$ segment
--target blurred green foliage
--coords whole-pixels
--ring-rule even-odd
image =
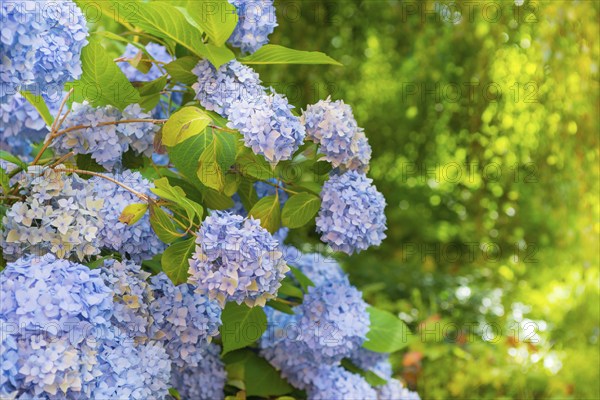
[[[369,300],[398,314],[417,331],[406,353],[395,355],[398,374],[427,398],[599,398],[599,225],[598,24],[598,1],[525,1],[520,7],[513,2],[383,1],[280,1],[276,4],[280,24],[271,42],[301,49],[323,51],[345,64],[344,68],[305,66],[258,68],[266,82],[287,95],[299,108],[331,95],[352,105],[359,124],[365,128],[374,152],[370,174],[388,201],[388,238],[381,247],[353,257],[346,267]]]

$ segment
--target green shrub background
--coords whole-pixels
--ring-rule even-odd
[[[438,2],[434,2],[364,1],[282,1],[276,2],[280,24],[270,42],[297,48],[323,51],[345,64],[344,68],[320,66],[257,67],[263,78],[300,108],[330,94],[352,105],[357,119],[369,137],[374,156],[370,173],[387,199],[388,237],[383,245],[344,262],[368,300],[399,314],[415,331],[405,352],[395,355],[396,374],[427,398],[599,398],[599,236],[598,1],[526,1],[521,7],[507,1]],[[462,11],[460,18],[443,10]]]

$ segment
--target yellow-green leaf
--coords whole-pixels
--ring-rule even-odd
[[[142,203],[136,203],[126,206],[122,212],[119,218],[119,221],[128,225],[132,225],[138,222],[144,215],[148,209],[148,204]]]
[[[203,132],[212,121],[209,115],[199,108],[195,107],[185,107],[172,115],[162,128],[162,141],[164,145],[171,147],[175,146],[187,139]]]

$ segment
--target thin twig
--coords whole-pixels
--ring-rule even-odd
[[[54,134],[54,137],[58,137],[72,131],[81,130],[85,129],[111,125],[116,125],[128,123],[144,123],[163,124],[168,120],[164,119],[123,119],[125,120],[111,121],[101,122],[95,125],[78,125],[67,128],[59,131]]]
[[[85,175],[89,175],[99,177],[109,181],[129,191],[135,195],[142,200],[148,202],[150,198],[146,195],[137,191],[134,189],[108,176],[96,172],[90,171],[71,168],[53,168],[54,171],[60,172],[71,173],[75,173]]]

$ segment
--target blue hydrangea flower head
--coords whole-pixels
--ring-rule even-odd
[[[352,111],[351,107],[340,100],[332,102],[330,98],[322,100],[313,105],[309,105],[302,115],[301,120],[306,129],[307,138],[320,145],[319,151],[324,155],[323,159],[329,161],[335,168],[339,167],[364,172],[368,167],[371,156],[371,148],[362,128],[359,128]]]
[[[338,280],[342,280],[347,276],[344,272],[337,261],[330,257],[325,256],[319,253],[303,253],[297,248],[287,245],[284,249],[285,258],[288,264],[297,268],[311,280],[316,286],[320,286],[328,282]]]
[[[374,352],[360,347],[351,355],[350,359],[354,365],[365,371],[371,371],[373,372],[383,379],[387,380],[391,379],[392,373],[392,367],[389,358],[389,354]]]
[[[338,362],[352,354],[364,341],[369,330],[370,321],[366,303],[362,298],[362,293],[349,283],[348,278],[339,280],[327,282],[319,286],[313,286],[309,287],[302,304],[296,307],[295,312],[298,316],[299,331],[301,334],[298,340],[305,344],[316,364]]]
[[[228,41],[232,46],[240,48],[245,53],[253,53],[265,44],[269,42],[268,36],[273,32],[275,27],[278,26],[273,0],[228,0],[237,8],[239,19],[237,26]]]
[[[13,204],[4,217],[0,238],[0,243],[7,259],[13,260],[25,253],[40,254],[51,253],[60,258],[76,258],[80,260],[99,253],[98,233],[105,227],[99,214],[104,202],[102,197],[98,198],[92,186],[75,174],[69,175],[49,169],[39,167],[40,173],[34,171],[25,175],[22,184],[25,200]]]
[[[216,211],[204,220],[198,235],[196,251],[190,261],[189,282],[195,285],[197,293],[206,294],[211,299],[216,299],[223,308],[227,301],[243,302],[252,307],[256,305],[264,306],[266,301],[275,297],[285,275],[289,270],[286,264],[278,241],[265,229],[260,226],[259,221],[252,218],[246,218],[226,212]]]
[[[16,93],[17,94],[5,96],[1,101],[0,106],[0,148],[27,159],[31,151],[31,144],[42,141],[48,132],[48,127],[35,107],[20,94]],[[55,98],[46,97],[45,100],[51,114],[55,115],[58,110],[58,105],[57,101],[51,101]]]
[[[88,31],[83,14],[74,2],[69,0],[59,1],[41,0],[43,1],[2,1],[0,9],[0,15],[3,25],[0,36],[0,50],[3,60],[0,69],[1,97],[13,94],[20,90],[27,90],[40,94],[48,90],[61,91],[66,81],[78,79],[82,72],[80,57],[82,48],[87,44]]]
[[[386,385],[380,386],[376,388],[378,397],[379,400],[420,400],[419,393],[408,390],[398,379],[390,379]]]
[[[206,296],[194,293],[194,288],[186,283],[176,286],[171,281],[163,272],[151,278],[151,286],[154,292],[155,301],[151,303],[150,309],[154,322],[152,328],[152,336],[165,341],[166,349],[171,358],[174,365],[180,368],[185,367],[195,367],[202,362],[202,352],[198,351],[199,346],[207,343],[219,333],[218,329],[221,324],[221,309],[216,301],[209,300]]]
[[[114,310],[112,320],[113,326],[118,327],[128,338],[144,340],[150,336],[150,330],[153,320],[150,310],[150,306],[154,299],[154,294],[148,282],[148,278],[150,274],[142,270],[140,266],[131,261],[126,261],[120,262],[108,258],[100,270],[106,285],[112,289],[113,294]]]
[[[105,284],[98,270],[91,270],[84,266],[65,260],[56,259],[52,254],[41,257],[27,256],[9,264],[0,274],[0,289],[2,296],[0,307],[1,336],[11,335],[1,343],[9,349],[1,352],[2,382],[0,393],[10,393],[16,390],[26,395],[45,397],[60,395],[70,398],[73,393],[81,392],[83,386],[94,380],[98,374],[94,368],[97,363],[95,347],[103,332],[109,331],[113,309],[112,292]]]
[[[325,183],[321,192],[322,204],[316,220],[317,231],[322,234],[321,240],[329,245],[335,250],[350,254],[364,250],[373,245],[379,245],[385,237],[386,223],[386,217],[384,211],[386,203],[382,194],[372,184],[372,180],[362,174],[352,170],[339,175],[333,175]]]
[[[378,400],[376,391],[368,384],[364,378],[357,374],[352,373],[339,366],[323,365],[319,366],[312,384],[307,390],[308,398],[310,400],[352,399],[371,400]]]
[[[177,389],[182,398],[186,399],[205,400],[224,400],[224,389],[227,378],[227,374],[223,363],[220,358],[221,349],[218,345],[211,343],[205,343],[198,347],[197,351],[201,358],[196,366],[188,366],[174,369],[172,374],[171,385]]]
[[[93,108],[86,101],[82,104],[74,103],[70,113],[60,129],[66,129],[82,125],[90,128],[73,130],[53,140],[52,146],[58,154],[66,154],[72,151],[76,154],[88,154],[101,165],[110,171],[121,161],[121,157],[127,150],[131,149],[137,154],[142,154],[148,157],[152,155],[155,135],[159,128],[156,124],[148,122],[122,123],[118,124],[100,125],[102,123],[113,123],[119,121],[134,119],[152,119],[151,115],[143,112],[138,104],[129,105],[123,112],[112,106]]]
[[[276,93],[271,88],[271,94],[267,94],[258,76],[252,69],[234,60],[216,69],[207,61],[203,61],[198,64],[193,71],[199,78],[197,83],[192,86],[196,92],[196,97],[205,108],[216,112],[229,120],[228,127],[238,130],[244,138],[245,145],[250,148],[256,154],[263,155],[271,164],[275,164],[282,160],[290,159],[303,141],[305,134],[304,126],[300,123],[300,119],[291,113],[292,107],[286,98]]]
[[[148,212],[132,226],[119,221],[122,212],[128,205],[144,202],[141,199],[128,190],[106,179],[99,177],[94,177],[88,181],[93,187],[93,191],[96,197],[103,200],[103,204],[98,214],[103,223],[103,227],[98,233],[101,247],[115,251],[137,262],[149,259],[163,251],[167,247],[156,235],[150,224],[150,218]],[[126,170],[118,174],[104,174],[113,178],[138,192],[148,196],[152,196],[150,189],[152,185],[149,181],[143,178],[139,172]]]

